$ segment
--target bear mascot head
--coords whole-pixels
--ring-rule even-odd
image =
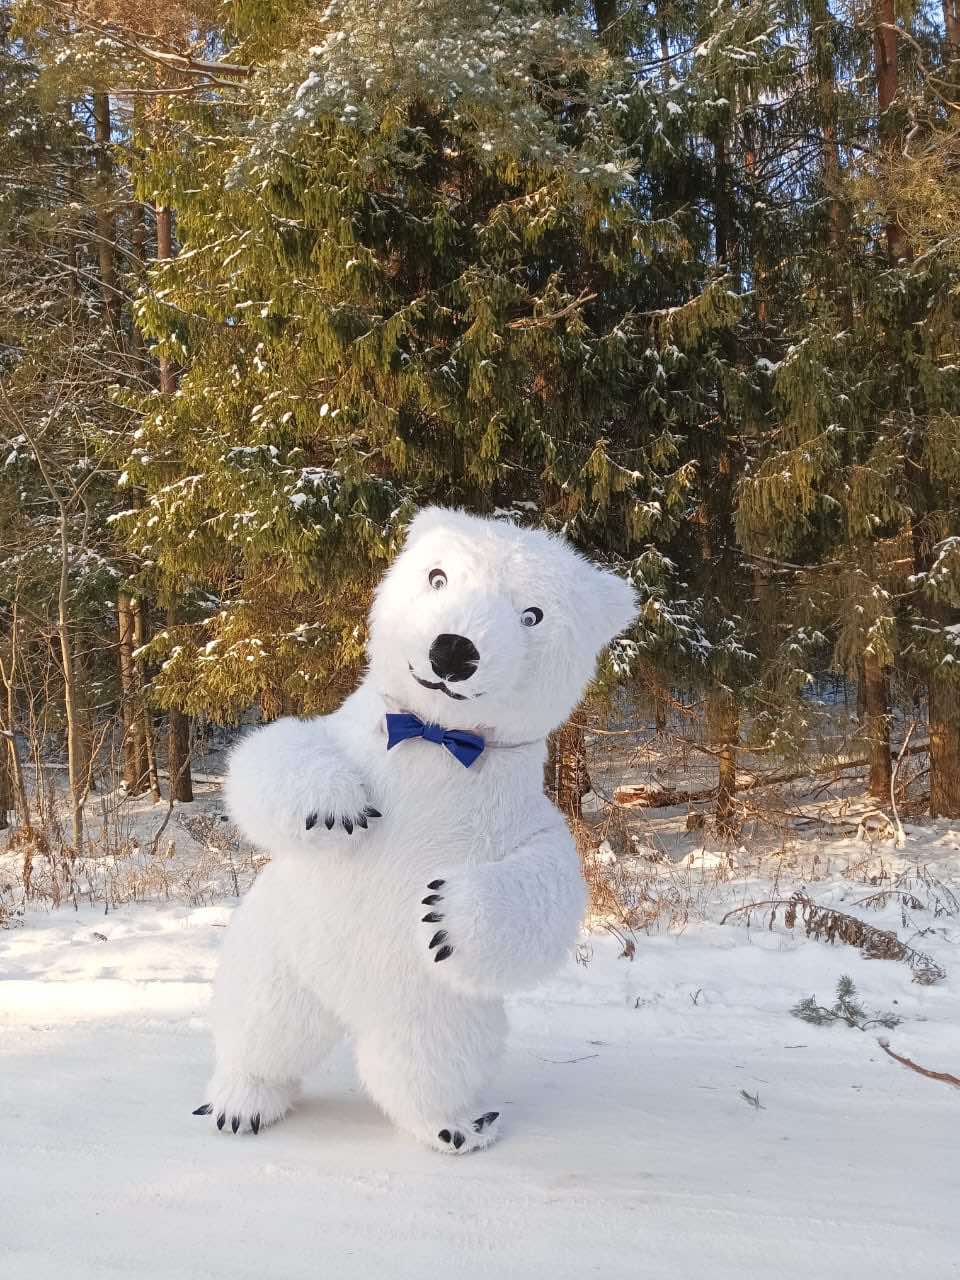
[[[633,590],[623,578],[594,566],[560,538],[543,531],[436,507],[423,510],[413,521],[403,550],[381,583],[370,614],[369,677],[385,699],[410,710],[426,720],[458,728],[482,726],[507,740],[542,738],[570,714],[594,672],[598,651],[631,622],[637,612]]]

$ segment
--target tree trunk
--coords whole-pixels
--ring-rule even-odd
[[[146,768],[150,791],[155,801],[162,799],[161,795],[152,722],[148,707],[141,703],[139,720],[141,725],[140,734],[143,755],[146,759]],[[133,610],[134,632],[134,649],[142,649],[147,640],[147,603],[138,599],[131,599],[131,606]],[[139,683],[142,690],[143,681],[141,676]]]
[[[898,95],[898,74],[895,0],[874,0],[874,44],[876,79],[881,138],[885,150],[890,151],[897,144],[890,121],[886,115]],[[894,264],[909,253],[907,238],[895,211],[890,210],[886,227],[887,251],[890,262]]]
[[[28,797],[21,763],[17,749],[12,706],[12,690],[8,690],[8,706],[2,730],[5,746],[0,746],[3,757],[0,767],[4,773],[7,801],[4,808],[15,812],[20,826],[29,833],[32,829],[32,825]]]
[[[935,673],[929,680],[928,699],[931,792],[930,797],[930,816],[953,819],[960,819],[960,683]]]
[[[16,807],[15,802],[9,753],[3,749],[0,753],[0,830],[5,830],[10,826],[9,815]]]
[[[178,708],[170,708],[168,715],[168,745],[169,795],[171,799],[181,802],[192,802],[194,798],[192,784],[191,761],[191,739],[189,718]],[[171,604],[167,608],[166,623],[168,630],[172,630],[176,625],[176,608]]]
[[[164,260],[173,257],[173,239],[172,212],[169,207],[156,206],[157,260]],[[177,387],[177,374],[172,361],[164,355],[159,362],[159,382],[161,394],[175,394]]]
[[[13,722],[8,716],[8,729],[7,744],[14,802],[14,806],[20,826],[28,832],[32,830],[32,825],[29,802],[21,763],[17,749],[16,737]]]
[[[739,739],[739,714],[734,696],[726,689],[714,688],[706,695],[706,727],[709,744],[718,754],[718,783],[715,821],[718,834],[727,837],[735,835],[738,828],[736,809],[737,777],[737,746]]]
[[[183,712],[175,708],[169,710],[168,733],[168,764],[170,775],[170,796],[177,801],[185,803],[193,801],[194,797],[192,784],[190,719]]]
[[[938,661],[925,673],[928,709],[931,817],[960,818],[960,685]],[[919,590],[915,595],[915,607],[932,632],[944,632],[946,628],[960,623],[960,612],[939,601],[931,601]],[[929,520],[915,518],[912,531],[914,571],[918,578],[929,573],[934,559],[934,544]],[[923,458],[917,457],[918,488],[928,511],[934,506],[933,484]]]
[[[663,735],[666,731],[667,725],[667,703],[664,697],[657,692],[654,696],[655,735],[659,737]]]
[[[121,333],[121,297],[117,283],[115,261],[116,228],[112,186],[113,163],[110,151],[111,137],[111,114],[109,94],[96,91],[93,95],[93,112],[96,148],[95,159],[97,178],[95,221],[100,278],[105,311],[112,330],[119,340]]]
[[[849,230],[848,212],[842,198],[842,176],[841,155],[837,135],[838,110],[834,48],[831,30],[836,21],[830,10],[829,0],[808,0],[811,44],[818,91],[823,184],[829,201],[828,241],[831,248],[838,249],[846,246]]]
[[[16,601],[14,599],[10,619],[10,661],[9,666],[0,658],[0,677],[6,697],[5,714],[0,712],[0,729],[7,744],[7,752],[10,758],[10,777],[13,788],[13,796],[19,822],[25,831],[31,831],[30,806],[26,784],[23,779],[23,768],[17,748],[17,665],[20,654],[20,624]],[[40,775],[38,771],[37,777],[38,789],[40,784]]]
[[[146,205],[136,198],[135,191],[130,213],[130,257],[132,273],[136,283],[130,292],[136,295],[145,278],[147,250],[147,228]],[[145,341],[138,324],[135,310],[131,307],[131,316],[129,350],[134,362],[134,377],[145,380],[148,376],[149,357]],[[143,137],[144,106],[142,98],[136,97],[132,103],[132,144],[136,147]]]
[[[149,764],[146,746],[146,735],[138,669],[134,658],[135,640],[135,603],[127,592],[119,592],[117,603],[119,642],[118,647],[122,697],[121,706],[123,729],[122,756],[122,772],[125,789],[130,796],[140,794],[149,788]]]
[[[573,721],[568,721],[555,732],[556,774],[556,804],[568,819],[582,819],[582,797],[592,789],[586,763],[584,734],[582,728]]]
[[[93,703],[93,683],[88,654],[75,652],[75,673],[77,696],[77,709],[79,728],[79,742],[81,754],[78,762],[80,775],[82,779],[82,799],[84,807],[90,791],[95,790],[94,771],[96,763],[95,752],[95,707]]]
[[[58,593],[58,617],[57,628],[64,682],[64,703],[67,732],[68,776],[70,799],[71,833],[74,852],[78,855],[82,852],[84,839],[83,806],[87,780],[85,776],[81,720],[73,638],[69,615],[69,580],[70,558],[66,508],[60,507],[60,573]]]
[[[140,280],[146,253],[147,231],[144,204],[135,201],[131,214],[131,255],[138,280]],[[134,315],[131,320],[129,349],[135,363],[135,375],[139,378],[146,378],[148,368],[148,355],[144,340]]]
[[[960,0],[943,0],[943,10],[947,44],[954,47],[954,52],[960,45]]]
[[[661,65],[661,86],[664,90],[669,87],[672,75],[671,71],[670,52],[668,32],[665,23],[659,22],[657,28]],[[662,7],[662,0],[657,9],[659,17]]]
[[[718,265],[730,265],[734,254],[733,237],[733,213],[730,195],[730,177],[727,150],[727,140],[720,126],[714,138],[715,180],[716,184],[715,207],[715,257]]]
[[[602,46],[613,57],[623,57],[626,52],[626,42],[622,24],[618,10],[618,0],[592,0],[598,38]]]
[[[171,798],[183,802],[193,801],[192,778],[190,760],[190,731],[188,718],[176,707],[169,710],[168,733],[168,764]],[[157,242],[157,260],[170,259],[173,255],[173,227],[172,212],[169,207],[158,206],[156,210]],[[177,388],[177,372],[172,362],[166,356],[160,358],[160,390],[162,394],[173,395]],[[176,608],[171,602],[167,611],[167,627],[172,628],[176,623]]]
[[[741,118],[744,146],[744,174],[750,209],[749,221],[752,243],[748,250],[753,261],[754,289],[757,323],[763,331],[767,323],[768,310],[765,286],[767,267],[764,237],[759,232],[756,211],[761,202],[762,190],[757,178],[758,160],[758,133],[752,111],[753,103],[750,97],[745,110],[739,110],[737,115]],[[737,254],[737,272],[741,275],[743,252],[742,248]]]
[[[866,681],[862,654],[856,661],[856,719],[861,726],[865,723],[866,709]]]
[[[864,680],[863,694],[864,702],[863,735],[866,743],[869,763],[869,790],[871,797],[889,804],[892,767],[889,728],[889,683],[887,673],[873,654],[865,652],[863,660]]]

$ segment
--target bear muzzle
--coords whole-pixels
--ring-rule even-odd
[[[479,652],[471,640],[461,635],[446,633],[442,633],[436,637],[430,647],[428,656],[433,671],[442,681],[459,682],[467,680],[476,672],[480,658]]]

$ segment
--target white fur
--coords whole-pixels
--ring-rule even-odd
[[[438,1135],[463,1133],[462,1152],[486,1145],[497,1135],[499,1120],[475,1130],[474,1121],[497,1106],[481,1096],[505,1041],[504,994],[537,984],[560,964],[574,942],[586,895],[567,824],[542,793],[545,735],[570,714],[594,671],[597,652],[635,616],[634,594],[624,580],[596,568],[557,537],[434,507],[415,518],[405,548],[382,581],[370,615],[369,672],[360,686],[333,715],[309,721],[283,719],[245,737],[232,756],[225,790],[235,823],[273,858],[241,906],[226,938],[211,1011],[218,1060],[208,1096],[214,1118],[268,1124],[288,1110],[302,1074],[345,1035],[352,1039],[364,1087],[393,1121],[438,1151],[456,1150]],[[386,751],[385,711],[403,709],[431,722],[482,732],[489,746],[469,770],[439,745],[413,738]],[[470,679],[449,685],[463,700],[418,685],[411,672],[436,682],[427,653],[440,632],[467,636],[479,651],[479,665]],[[348,836],[339,817],[360,812],[370,804],[384,815]],[[438,929],[446,930],[453,954],[438,963],[427,943]],[[532,605],[544,611],[541,624],[525,628],[519,618]],[[442,902],[424,906],[429,882],[439,879]],[[445,589],[433,590],[427,576],[438,567],[448,576]],[[431,909],[443,915],[441,923],[422,922]],[[332,831],[323,824],[327,812],[338,816]]]

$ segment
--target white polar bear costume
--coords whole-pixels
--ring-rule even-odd
[[[431,507],[415,517],[404,549],[379,586],[370,616],[369,669],[361,685],[334,714],[310,720],[282,719],[250,734],[234,749],[226,783],[228,809],[241,832],[273,856],[236,913],[226,936],[211,1007],[217,1062],[201,1114],[212,1116],[219,1129],[253,1131],[282,1117],[294,1100],[301,1076],[345,1036],[353,1041],[360,1078],[373,1099],[396,1124],[438,1151],[463,1152],[488,1145],[498,1134],[499,1113],[482,1097],[505,1041],[504,994],[538,984],[562,963],[575,941],[586,897],[574,844],[564,820],[542,792],[546,734],[568,716],[594,672],[597,653],[635,617],[634,595],[626,581],[591,564],[558,537],[499,521]],[[393,742],[397,723],[408,735]]]

